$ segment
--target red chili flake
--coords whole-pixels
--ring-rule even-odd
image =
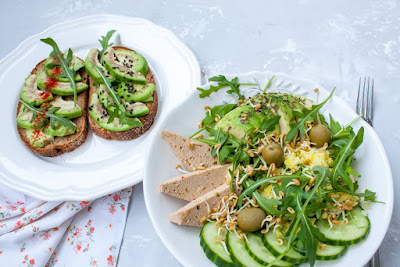
[[[41,130],[34,130],[32,133],[32,138],[36,140],[41,138]]]
[[[55,79],[53,78],[49,78],[45,83],[45,85],[46,89],[53,88],[57,86],[59,82]]]
[[[50,97],[51,95],[51,93],[49,92],[41,92],[39,95],[39,97],[43,100],[44,100]],[[47,85],[46,86],[47,88]]]
[[[60,66],[53,68],[51,74],[52,72],[53,77],[54,76],[62,74],[62,70]]]

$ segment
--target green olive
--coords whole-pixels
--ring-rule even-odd
[[[262,228],[261,222],[265,219],[266,215],[266,214],[263,210],[259,208],[255,208],[251,207],[252,208],[245,208],[240,211],[239,211],[237,219],[238,225],[241,230],[247,232],[252,232],[257,231]]]
[[[325,143],[329,143],[329,142],[331,139],[331,133],[327,127],[321,124],[317,124],[311,128],[308,134],[312,143],[315,143],[317,148],[323,147]]]
[[[284,161],[284,154],[283,150],[279,144],[275,143],[272,143],[267,146],[264,146],[263,150],[262,148],[262,156],[264,160],[267,164],[271,164],[274,163],[276,167],[281,167]]]

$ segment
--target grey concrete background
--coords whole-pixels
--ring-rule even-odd
[[[360,0],[350,1],[346,0],[330,1],[305,0],[291,1],[232,1],[190,0],[182,1],[162,0],[134,1],[127,0],[27,1],[0,1],[0,34],[2,42],[0,48],[0,58],[4,57],[26,38],[45,29],[53,24],[92,14],[107,13],[146,18],[173,31],[177,36],[193,50],[206,74],[235,73],[257,70],[281,71],[292,75],[317,81],[327,89],[337,87],[336,93],[343,98],[351,105],[355,105],[357,83],[360,76],[371,76],[375,78],[375,102],[374,127],[383,142],[391,164],[395,187],[395,203],[394,218],[381,250],[382,266],[400,266],[400,212],[399,208],[400,174],[400,130],[398,114],[400,113],[400,92],[399,88],[400,76],[400,3],[393,0],[364,1]],[[145,209],[141,184],[135,187],[124,240],[120,255],[119,266],[180,266],[162,245],[153,229]]]

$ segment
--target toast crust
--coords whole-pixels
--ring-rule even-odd
[[[89,90],[87,89],[77,95],[77,103],[82,109],[82,116],[79,117],[72,120],[72,122],[76,124],[77,128],[77,132],[71,135],[66,136],[62,137],[54,137],[54,141],[40,148],[33,147],[30,143],[25,131],[25,129],[17,125],[17,129],[21,139],[27,148],[28,148],[36,154],[47,157],[54,157],[63,154],[63,153],[72,151],[83,144],[87,136],[89,127],[87,117],[87,110]],[[31,72],[31,74],[36,74],[39,70],[43,68],[45,60],[44,60],[39,63],[36,66]],[[87,83],[89,77],[84,68],[80,71],[82,78],[82,82]],[[17,106],[17,117],[22,104],[19,102]],[[73,96],[62,97],[67,100],[73,99]],[[82,62],[84,61],[79,58]]]
[[[158,107],[158,98],[157,91],[154,91],[153,96],[153,102],[145,103],[149,110],[149,114],[146,115],[139,118],[143,125],[142,127],[136,127],[129,130],[120,132],[107,130],[99,126],[95,120],[89,115],[88,116],[89,123],[91,128],[95,134],[103,138],[111,140],[121,140],[119,141],[136,139],[148,131],[152,125],[156,116]],[[89,100],[93,93],[96,93],[97,87],[93,85],[93,79],[89,77]],[[146,81],[154,84],[154,76],[150,68],[146,76]],[[135,51],[125,47],[115,46],[114,49],[124,49],[130,51]],[[89,104],[87,108],[89,108]]]

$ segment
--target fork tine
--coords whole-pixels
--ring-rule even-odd
[[[366,91],[367,79],[368,78],[364,77],[364,82],[362,94],[362,104],[361,113],[363,114],[362,116],[365,121],[366,115],[366,109],[367,107],[365,99],[366,96],[365,91]]]
[[[368,111],[368,118],[367,116],[368,121],[372,127],[372,125],[373,103],[373,99],[374,83],[374,79],[371,79],[371,87],[369,87],[368,94]]]
[[[361,78],[360,76],[359,83],[357,96],[356,105],[356,113],[358,114],[362,113],[360,111],[360,96],[361,82]]]

